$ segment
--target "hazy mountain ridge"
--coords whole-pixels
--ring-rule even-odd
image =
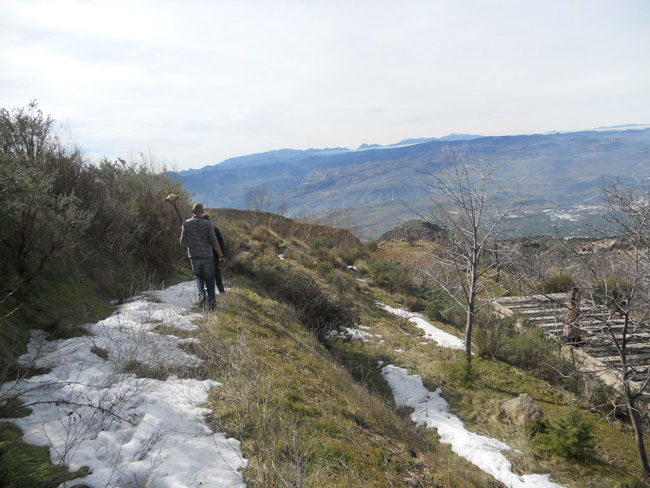
[[[317,215],[341,208],[349,209],[364,237],[373,238],[414,215],[399,200],[421,211],[427,211],[430,175],[449,163],[446,152],[448,147],[462,150],[468,161],[484,161],[491,157],[495,164],[503,166],[500,176],[501,182],[512,189],[511,197],[516,193],[525,200],[519,216],[529,218],[534,214],[536,222],[525,232],[550,233],[554,223],[574,226],[575,221],[565,215],[577,206],[592,206],[598,202],[599,190],[603,183],[616,177],[627,183],[636,183],[650,175],[650,129],[638,129],[485,137],[456,141],[437,140],[399,147],[386,147],[352,151],[344,149],[314,150],[282,150],[230,159],[219,165],[209,166],[197,171],[181,171],[175,175],[184,180],[185,187],[210,206],[245,208],[245,196],[248,191],[266,187],[273,195],[272,211],[280,202],[286,202],[289,213]]]

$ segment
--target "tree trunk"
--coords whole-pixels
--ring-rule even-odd
[[[628,397],[628,409],[635,434],[635,438],[640,461],[643,468],[646,472],[650,472],[650,464],[648,463],[648,459],[645,448],[643,436],[643,431],[639,414],[632,399]]]
[[[498,251],[499,252],[498,244],[495,239],[494,246],[494,256],[496,267],[497,274],[496,272],[495,282],[498,283],[500,282],[501,274],[501,270]]]
[[[467,317],[465,335],[465,341],[466,357],[468,365],[470,365],[472,357],[471,350],[472,339],[471,341],[474,317],[474,307],[473,298],[472,298],[469,305],[467,313]]]
[[[475,258],[473,263],[471,269],[467,315],[465,339],[466,356],[468,371],[471,365],[472,355],[471,351],[472,339],[472,333],[475,311],[475,304],[476,292],[475,288],[476,278],[476,260],[477,252],[474,253]]]

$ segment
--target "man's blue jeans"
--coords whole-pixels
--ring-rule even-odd
[[[216,301],[215,292],[215,266],[213,257],[203,258],[190,258],[192,270],[195,275],[195,281],[200,302],[203,297],[206,289],[208,297],[207,304],[211,309],[215,305]]]

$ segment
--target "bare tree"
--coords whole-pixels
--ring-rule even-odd
[[[647,401],[647,392],[650,381],[650,369],[645,345],[650,337],[650,329],[647,324],[650,312],[650,191],[647,187],[637,190],[616,183],[603,189],[603,199],[606,205],[604,216],[608,226],[605,235],[618,235],[616,249],[582,255],[578,279],[584,293],[593,305],[586,311],[582,313],[581,320],[587,335],[583,347],[587,351],[604,351],[608,360],[602,361],[603,371],[593,371],[599,374],[605,372],[617,378],[624,401],[623,408],[627,409],[634,430],[640,462],[645,472],[650,472],[650,467],[644,444],[641,408]]]
[[[451,168],[432,175],[433,182],[429,186],[432,191],[432,220],[443,228],[435,258],[429,271],[430,276],[466,313],[465,342],[468,371],[471,365],[472,331],[477,313],[503,294],[479,301],[478,296],[490,281],[502,276],[502,270],[507,257],[502,249],[497,255],[493,245],[507,218],[511,214],[516,201],[515,196],[509,199],[505,187],[497,185],[496,174],[498,169],[490,161],[471,165],[463,155],[452,149],[448,151]],[[501,283],[507,293],[514,284]],[[500,201],[505,198],[509,200],[503,206]]]
[[[276,213],[281,216],[286,217],[286,216],[288,212],[288,204],[286,200],[282,199],[276,210]]]
[[[248,191],[245,196],[245,201],[247,209],[259,213],[270,210],[271,204],[271,193],[266,186],[260,189]]]

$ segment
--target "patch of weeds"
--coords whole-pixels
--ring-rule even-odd
[[[465,360],[461,362],[456,362],[451,365],[449,369],[449,377],[451,381],[464,387],[469,388],[476,383],[480,375],[477,367],[474,363],[470,364]]]
[[[108,350],[95,346],[93,346],[90,350],[91,352],[104,360],[108,360],[109,356]]]
[[[0,410],[0,418],[20,418],[29,416],[31,413],[31,409],[23,406],[23,402],[16,398],[9,398],[1,405]]]
[[[14,425],[6,423],[0,423],[0,486],[7,488],[55,488],[64,482],[88,475],[88,468],[83,468],[72,474],[63,467],[50,464],[49,450],[45,447],[29,445],[22,441],[22,432]]]
[[[288,264],[282,262],[264,259],[258,259],[255,265],[254,272],[258,282],[267,290],[276,297],[293,306],[301,320],[308,328],[314,332],[321,341],[325,342],[332,332],[337,332],[346,327],[352,327],[359,322],[358,315],[350,300],[342,294],[332,294],[322,287],[316,280],[306,273]]]
[[[166,367],[153,367],[151,366],[136,360],[129,361],[120,368],[121,373],[132,374],[140,378],[146,378],[158,380],[166,380],[171,373]]]

